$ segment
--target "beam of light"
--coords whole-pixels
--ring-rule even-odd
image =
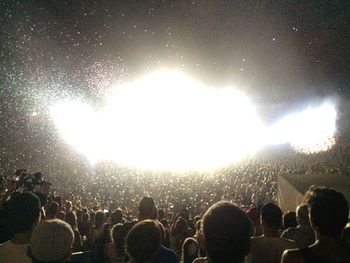
[[[262,125],[254,112],[254,108],[243,94],[232,88],[216,89],[208,88],[182,74],[171,71],[160,71],[135,81],[116,88],[114,92],[106,101],[106,106],[102,109],[95,111],[87,105],[75,102],[61,103],[52,108],[51,115],[63,138],[79,152],[87,156],[93,162],[101,160],[113,160],[117,162],[142,168],[183,170],[192,169],[210,169],[222,166],[230,163],[256,151],[261,144],[253,137],[256,130],[262,129]]]
[[[309,108],[299,113],[289,115],[280,121],[278,122],[267,131],[267,137],[266,144],[275,144],[290,143],[293,148],[299,152],[306,153],[315,153],[328,150],[335,144],[334,136],[336,129],[336,110],[333,104],[325,103],[318,107]]]

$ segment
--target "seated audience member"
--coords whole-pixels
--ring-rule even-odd
[[[283,232],[281,236],[284,238],[289,239],[295,241],[297,247],[299,248],[303,248],[308,246],[314,243],[315,239],[315,233],[314,231],[311,227],[309,221],[308,210],[308,206],[307,204],[303,204],[298,206],[296,211],[297,223],[298,223],[297,227],[291,227],[287,229]]]
[[[77,252],[82,250],[82,241],[81,236],[78,230],[77,225],[77,220],[76,215],[74,212],[70,211],[71,212],[66,213],[64,221],[68,223],[71,227],[74,233],[73,252]]]
[[[181,262],[184,263],[191,263],[197,258],[198,258],[199,251],[199,247],[197,242],[196,239],[192,238],[187,238],[184,242],[182,247],[182,251]]]
[[[283,224],[283,230],[285,230],[291,227],[296,227],[297,225],[296,212],[292,211],[288,211],[284,213],[283,214],[282,220]]]
[[[46,216],[43,220],[43,221],[48,220],[56,219],[59,211],[59,204],[57,202],[53,201],[49,204],[47,211],[46,209]]]
[[[312,186],[306,194],[305,196],[309,209],[311,227],[316,231],[316,242],[310,246],[305,248],[285,251],[282,259],[282,263],[315,263],[350,263],[350,249],[341,239],[341,234],[347,222],[349,213],[349,207],[344,195],[334,189],[323,187],[318,187]]]
[[[282,212],[280,208],[276,205],[272,203],[267,203],[262,207],[261,212],[261,221],[263,229],[263,235],[258,237],[251,237],[251,252],[249,256],[249,262],[256,263],[280,263],[283,252],[287,249],[296,247],[294,241],[290,240],[280,237],[280,231],[282,224]]]
[[[245,256],[249,253],[250,247],[250,240],[251,224],[246,214],[242,210],[232,203],[221,201],[211,206],[204,216],[202,227],[203,230],[205,247],[209,262],[214,263],[240,263],[244,262]],[[198,259],[194,262],[199,262]]]
[[[149,263],[161,246],[161,230],[157,222],[152,220],[144,220],[134,225],[128,234],[126,240],[126,248],[129,255],[131,259],[128,263]]]
[[[0,262],[10,262],[14,263],[18,262],[25,263],[30,263],[31,259],[27,255],[27,247],[28,247],[33,228],[39,223],[41,207],[39,198],[31,193],[27,192],[17,194],[4,204],[3,211],[5,215],[5,223],[14,234],[10,241],[8,241],[0,245]]]
[[[30,241],[30,246],[28,250],[28,254],[32,259],[32,263],[62,263],[66,262],[70,257],[72,253],[72,247],[74,239],[74,233],[72,229],[69,224],[63,221],[58,219],[45,221],[36,227],[34,229]]]
[[[124,249],[124,240],[122,236],[122,232],[123,224],[115,224],[111,230],[111,238],[112,242],[108,244],[107,243],[106,249],[107,257],[110,263],[125,263],[126,259]]]

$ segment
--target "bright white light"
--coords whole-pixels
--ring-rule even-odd
[[[309,108],[299,113],[290,115],[280,121],[268,130],[267,134],[268,136],[267,143],[273,144],[290,143],[297,151],[305,153],[314,153],[328,150],[335,144],[334,135],[336,128],[336,111],[334,105],[326,103],[318,107]]]
[[[215,168],[232,162],[241,158],[247,154],[254,153],[261,145],[254,136],[255,132],[262,129],[262,125],[255,114],[254,109],[245,96],[232,88],[218,89],[211,89],[179,73],[171,71],[160,71],[123,86],[116,88],[114,93],[108,99],[105,108],[95,111],[87,105],[76,103],[63,103],[55,106],[52,110],[52,116],[62,135],[66,141],[94,162],[100,160],[112,160],[122,163],[142,168],[183,170],[190,169],[206,169]]]
[[[245,95],[233,88],[211,89],[182,74],[172,71],[159,71],[135,81],[116,88],[106,101],[106,107],[96,110],[87,105],[80,102],[65,102],[58,104],[51,109],[52,118],[63,138],[80,153],[86,155],[90,161],[94,163],[103,160],[110,160],[127,165],[145,169],[200,170],[217,168],[241,159],[245,156],[257,152],[263,145],[289,143],[298,151],[311,153],[329,149],[334,143],[336,112],[334,106],[325,103],[319,107],[307,109],[297,114],[290,115],[271,127],[266,129],[256,114],[254,108]]]

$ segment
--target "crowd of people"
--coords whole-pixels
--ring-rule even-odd
[[[295,262],[350,262],[350,225],[347,229],[349,206],[344,196],[336,190],[324,187],[313,187],[306,193],[304,202],[293,211],[282,211],[277,204],[277,179],[279,175],[322,174],[337,176],[347,169],[346,156],[342,157],[342,151],[346,150],[346,144],[337,144],[333,149],[323,153],[306,155],[287,150],[270,149],[249,159],[217,171],[177,173],[171,172],[141,171],[135,169],[97,165],[93,171],[71,175],[49,175],[45,178],[51,183],[44,183],[29,192],[9,180],[3,189],[0,207],[0,262],[97,262],[133,262],[137,263],[156,262],[181,262],[185,263],[218,262],[284,263]]]

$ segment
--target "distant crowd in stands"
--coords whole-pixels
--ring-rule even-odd
[[[302,155],[289,152],[271,151],[271,158],[266,154],[212,173],[193,172],[185,174],[149,172],[97,164],[95,168],[83,174],[49,174],[46,179],[53,184],[44,184],[34,193],[18,189],[9,181],[3,190],[0,206],[0,262],[16,262],[58,263],[62,262],[121,263],[127,262],[142,263],[174,262],[193,263],[216,263],[236,262],[259,263],[291,262],[350,263],[350,226],[348,222],[349,206],[343,195],[333,189],[318,187],[310,188],[305,197],[305,202],[291,211],[282,211],[277,205],[277,176],[288,174],[327,174],[336,176],[350,169],[345,155],[340,154],[344,145],[324,153],[313,155]]]

